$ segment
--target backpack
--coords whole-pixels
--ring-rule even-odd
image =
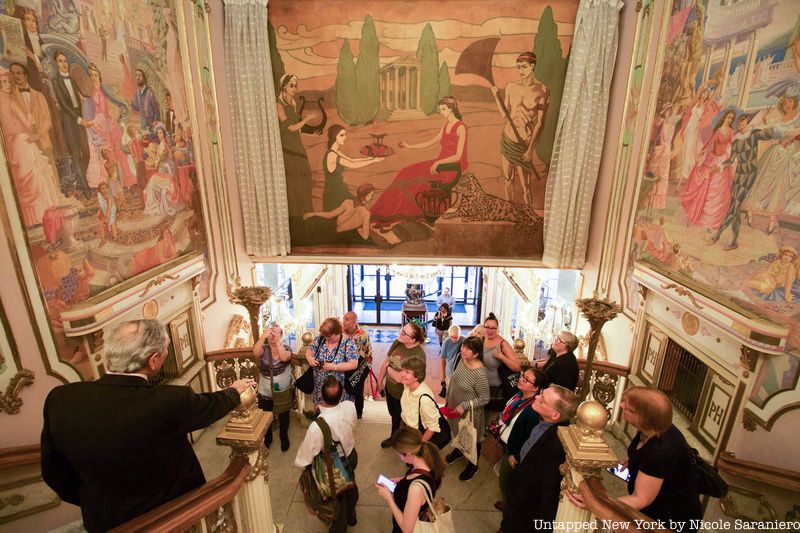
[[[318,417],[315,421],[323,433],[323,450],[315,456],[313,462],[304,469],[299,480],[305,503],[309,511],[325,523],[329,524],[334,521],[340,512],[339,503],[336,496],[343,491],[357,489],[353,470],[344,454],[340,443],[333,441],[330,428],[322,417]]]

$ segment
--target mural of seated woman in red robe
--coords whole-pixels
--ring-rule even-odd
[[[451,96],[446,96],[439,101],[439,112],[445,120],[445,124],[437,135],[428,141],[417,144],[400,143],[400,148],[421,149],[429,147],[438,142],[440,146],[440,151],[436,158],[411,165],[401,169],[370,210],[372,220],[381,228],[403,220],[422,220],[423,213],[416,200],[417,194],[431,188],[431,183],[437,181],[444,185],[452,185],[459,173],[454,170],[445,170],[437,167],[449,164],[459,164],[461,174],[467,169],[467,126],[462,122],[457,100]]]

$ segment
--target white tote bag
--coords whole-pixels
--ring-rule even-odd
[[[429,519],[427,522],[418,518],[412,533],[455,533],[455,529],[453,519],[453,512],[442,497],[437,497],[432,501],[430,497],[431,489],[427,482],[418,478],[411,483],[417,483],[422,486],[428,506],[427,514]]]
[[[453,446],[461,451],[470,463],[478,465],[477,438],[477,432],[474,422],[474,412],[471,400],[469,404],[469,409],[459,421],[458,426],[458,432],[453,442]]]

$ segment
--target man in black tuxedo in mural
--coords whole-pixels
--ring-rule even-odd
[[[165,385],[154,386],[149,381],[160,369],[167,356],[169,339],[163,326],[155,320],[137,320],[121,324],[105,341],[106,374],[96,381],[69,384],[57,387],[50,392],[44,404],[44,424],[41,439],[41,463],[43,480],[65,501],[81,507],[84,525],[88,532],[109,530],[202,485],[205,480],[200,464],[187,438],[187,433],[203,428],[223,417],[239,404],[241,393],[254,384],[252,380],[239,380],[226,389],[213,393],[195,394],[190,387]]]
[[[89,149],[86,129],[83,124],[81,100],[82,96],[75,81],[70,76],[68,60],[64,52],[58,49],[53,56],[58,68],[58,71],[52,81],[54,93],[61,112],[61,119],[68,150],[72,157],[77,187],[88,199],[90,190],[87,182],[86,173],[89,161]]]

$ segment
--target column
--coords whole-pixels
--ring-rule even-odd
[[[748,98],[757,56],[758,34],[759,30],[755,30],[750,37],[748,45],[747,57],[743,80],[741,84],[737,101],[737,105],[740,109],[744,109]]]
[[[726,91],[729,79],[729,74],[732,58],[732,51],[733,45],[732,41],[728,41],[725,46],[725,51],[722,69],[722,79],[720,93],[719,92],[722,102],[723,107],[726,102]]]
[[[405,71],[405,108],[408,109],[410,108],[410,84],[411,68],[406,66]]]
[[[399,70],[397,67],[393,67],[394,77],[394,97],[393,106],[396,110],[399,106]]]
[[[560,502],[555,520],[556,524],[569,522],[588,526],[583,528],[574,527],[570,531],[577,533],[590,533],[594,530],[589,526],[592,520],[592,511],[575,507],[563,492],[578,492],[584,477],[600,477],[602,469],[618,465],[618,458],[607,443],[603,435],[608,416],[606,409],[598,402],[592,400],[583,402],[579,407],[577,413],[577,424],[558,428],[558,437],[562,444],[566,454],[566,463],[560,468],[564,472]]]
[[[703,70],[703,75],[701,84],[707,82],[709,76],[711,64],[711,58],[712,54],[715,49],[715,45],[710,45],[707,49],[705,55]]]

